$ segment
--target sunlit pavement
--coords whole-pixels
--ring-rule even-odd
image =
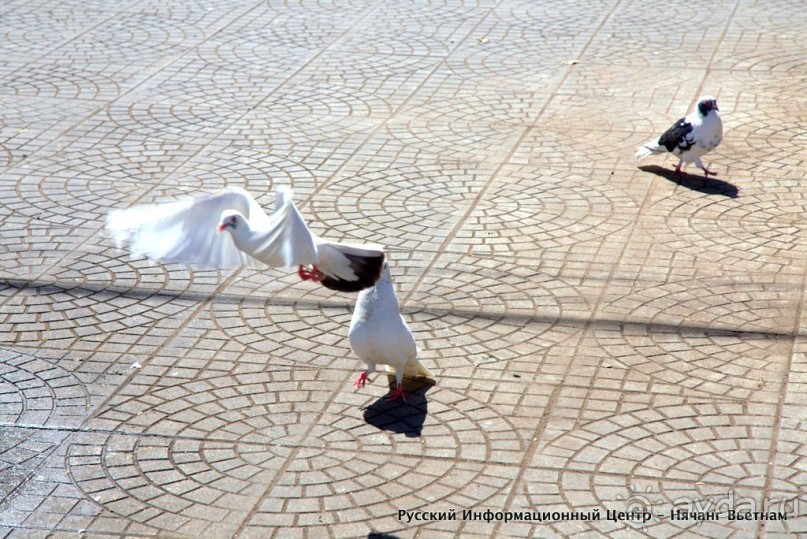
[[[0,8],[0,537],[366,537],[382,533],[400,537],[788,537],[807,530],[807,319],[803,307],[807,267],[807,39],[807,13],[799,2],[777,0],[704,2],[487,0],[393,1],[328,0],[300,2],[115,0],[11,1]],[[117,250],[101,229],[108,210],[214,190],[227,185],[244,186],[269,208],[277,185],[291,185],[314,230],[330,238],[385,244],[404,312],[437,385],[407,384],[407,403],[387,403],[388,381],[383,373],[358,392],[351,382],[364,367],[348,348],[347,330],[355,295],[331,292],[284,270],[218,272],[155,264]],[[695,167],[680,181],[672,175],[673,158],[634,161],[635,146],[663,132],[704,94],[716,95],[725,126],[725,141],[705,162],[719,177],[706,181]],[[670,510],[719,514],[676,519]]]

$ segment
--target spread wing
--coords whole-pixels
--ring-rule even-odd
[[[230,187],[218,192],[164,204],[141,205],[108,213],[106,221],[106,230],[113,238],[119,248],[128,248],[134,254],[143,255],[153,260],[166,263],[176,262],[201,268],[212,268],[229,269],[243,265],[258,266],[256,262],[236,247],[230,234],[216,234],[216,228],[223,210],[233,209],[240,212],[257,226],[266,226],[270,219],[250,194],[242,188]]]
[[[358,291],[373,285],[381,274],[384,258],[383,250],[372,245],[356,245],[328,241],[313,235],[293,201],[291,191],[287,189],[279,189],[275,211],[269,217],[269,223],[261,230],[250,222],[252,232],[248,246],[241,246],[253,257],[270,266],[276,267],[283,266],[288,267],[313,265],[324,274],[323,286],[334,290],[346,292]]]
[[[218,192],[164,204],[141,205],[108,213],[105,227],[120,248],[128,248],[132,253],[143,255],[153,260],[166,263],[176,262],[201,268],[231,269],[243,265],[259,267],[264,264],[273,267],[316,266],[325,276],[321,283],[332,290],[357,291],[373,285],[379,279],[385,255],[380,248],[324,241],[313,235],[293,201],[291,189],[278,188],[274,212],[268,216],[248,192],[241,188],[231,187]],[[223,212],[229,210],[237,211],[247,219],[249,227],[236,233],[215,233]]]
[[[331,242],[321,241],[318,245],[319,261],[318,268],[326,275],[322,282],[323,286],[335,290],[345,292],[355,292],[374,285],[382,274],[385,257],[384,252],[379,247],[367,245],[363,246]]]
[[[281,188],[277,192],[277,199],[274,212],[263,222],[254,222],[250,219],[250,226],[252,233],[249,239],[249,247],[245,246],[249,255],[271,267],[291,267],[301,265],[316,265],[319,259],[314,237],[292,199],[291,189]]]

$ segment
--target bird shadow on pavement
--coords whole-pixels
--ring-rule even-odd
[[[365,409],[364,418],[367,423],[381,430],[402,434],[408,437],[420,437],[422,432],[424,423],[428,413],[428,402],[425,394],[433,387],[434,383],[427,379],[409,379],[405,378],[403,383],[406,394],[406,401],[389,401],[386,395],[380,398]],[[390,391],[395,390],[395,376],[387,376],[390,383]]]
[[[674,170],[655,165],[637,167],[641,170],[654,174],[676,184],[691,190],[710,195],[721,195],[730,198],[738,198],[739,190],[735,185],[719,179],[713,178],[709,179],[702,176],[694,176],[686,173],[682,176],[677,176]]]

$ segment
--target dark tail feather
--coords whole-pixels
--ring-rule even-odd
[[[384,257],[383,253],[378,255],[368,256],[342,253],[349,260],[350,266],[358,278],[356,281],[349,281],[336,278],[326,275],[321,284],[327,288],[338,291],[345,292],[357,292],[366,288],[373,286],[379,279],[383,269]]]

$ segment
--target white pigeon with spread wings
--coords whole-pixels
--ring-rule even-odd
[[[298,273],[302,279],[316,281],[331,289],[348,292],[361,290],[373,285],[381,274],[384,258],[383,250],[376,246],[348,244],[328,241],[312,233],[293,202],[291,189],[279,187],[273,213],[267,215],[250,193],[238,187],[229,187],[217,192],[170,203],[137,206],[111,212],[107,217],[106,227],[119,247],[127,247],[133,252],[161,262],[176,262],[201,268],[231,269],[242,265],[280,267],[299,267]]]
[[[716,148],[722,140],[723,130],[722,121],[716,99],[710,96],[700,97],[696,110],[685,117],[680,119],[656,140],[649,141],[638,148],[635,155],[639,159],[655,154],[671,153],[679,158],[679,162],[675,169],[677,175],[683,175],[681,168],[683,164],[695,163],[698,168],[702,169],[707,177],[717,173],[706,168],[701,161],[701,157]]]
[[[389,400],[406,400],[402,385],[403,377],[421,377],[434,378],[432,372],[420,363],[417,358],[418,352],[414,336],[399,311],[398,299],[392,282],[388,266],[385,261],[381,277],[375,285],[360,292],[352,317],[348,333],[350,346],[353,352],[367,364],[367,369],[354,381],[354,387],[363,388],[369,376],[375,371],[376,365],[386,365],[389,370],[395,372],[397,385],[395,391],[390,395]]]

